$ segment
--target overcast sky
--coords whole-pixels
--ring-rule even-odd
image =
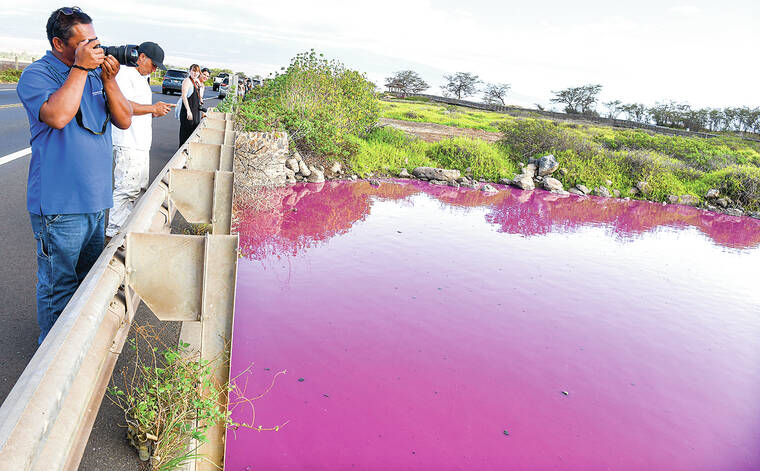
[[[326,0],[256,1],[175,1],[76,1],[93,18],[96,31],[102,42],[113,45],[154,40],[166,50],[168,64],[187,65],[194,62],[213,67],[225,66],[251,74],[265,75],[286,65],[295,54],[312,48],[363,72],[379,86],[394,71],[412,68],[432,86],[428,93],[439,93],[443,74],[464,71],[475,73],[486,82],[507,82],[513,86],[508,102],[516,105],[547,104],[553,90],[589,83],[603,84],[602,100],[651,103],[671,99],[688,102],[694,106],[760,106],[760,0],[691,1],[637,0],[633,2],[548,0],[542,1],[441,1],[391,0],[372,2]],[[51,11],[62,5],[57,2],[0,0],[0,51],[18,50],[40,53],[48,48],[44,25]]]

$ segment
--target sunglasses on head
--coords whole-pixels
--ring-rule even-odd
[[[75,13],[75,12],[79,13],[83,13],[81,9],[79,7],[75,6],[73,7],[63,7],[58,9],[57,12],[56,19],[62,14],[69,16]]]

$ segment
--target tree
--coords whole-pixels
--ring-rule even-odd
[[[442,86],[445,95],[455,95],[457,99],[461,99],[464,96],[471,96],[477,92],[477,84],[480,83],[479,76],[466,72],[457,72],[453,75],[444,75],[444,79],[448,82]]]
[[[574,114],[587,114],[592,115],[596,113],[594,108],[602,88],[601,84],[590,84],[577,87],[573,87],[558,91],[552,91],[556,96],[549,101],[554,103],[565,104],[565,113]]]
[[[483,90],[484,94],[483,101],[488,104],[498,104],[505,105],[505,98],[511,88],[511,84],[501,83],[499,84],[487,84]]]
[[[395,88],[401,90],[403,94],[410,94],[419,93],[429,88],[429,86],[415,71],[409,70],[402,70],[404,71],[395,72],[393,76],[386,78],[385,86]]]
[[[616,119],[621,112],[623,112],[623,105],[622,101],[618,100],[607,102],[603,104],[608,108],[607,117],[612,119]]]
[[[646,105],[639,103],[631,103],[629,104],[625,104],[621,106],[621,111],[626,114],[627,118],[632,121],[639,123],[645,123],[648,121],[647,110]]]

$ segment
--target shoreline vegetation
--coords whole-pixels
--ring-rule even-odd
[[[364,75],[312,51],[295,56],[289,67],[249,93],[236,112],[240,131],[288,131],[293,152],[298,152],[309,163],[327,169],[337,160],[347,173],[366,178],[404,174],[416,167],[435,167],[458,170],[475,181],[515,183],[534,162],[550,153],[558,165],[550,174],[551,186],[538,177],[536,182],[561,194],[566,190],[591,189],[580,193],[693,205],[737,215],[747,213],[760,218],[760,143],[726,134],[710,138],[659,135],[645,131],[531,117],[518,117],[501,113],[421,101],[417,99],[382,101]],[[412,134],[377,124],[380,118],[435,124],[499,133],[501,137],[496,143],[468,137],[454,137],[437,142],[427,142]]]

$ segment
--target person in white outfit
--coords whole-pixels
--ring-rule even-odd
[[[110,212],[108,225],[106,229],[106,237],[111,238],[118,232],[127,219],[141,190],[147,188],[149,180],[149,154],[152,138],[151,118],[161,117],[167,114],[174,105],[161,102],[152,103],[152,92],[146,77],[159,68],[166,70],[163,64],[164,52],[155,42],[145,42],[138,47],[139,56],[137,62],[137,67],[121,67],[116,77],[116,82],[131,105],[133,110],[132,125],[125,131],[112,126],[114,166],[114,182],[113,199],[114,205]]]

